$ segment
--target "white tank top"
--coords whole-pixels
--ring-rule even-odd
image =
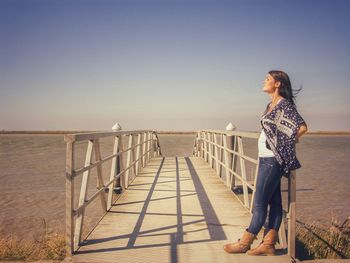
[[[258,156],[261,157],[274,157],[274,155],[272,151],[266,148],[266,136],[264,131],[262,129],[260,136],[259,135],[258,146]]]

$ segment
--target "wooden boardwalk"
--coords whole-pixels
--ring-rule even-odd
[[[151,159],[107,213],[72,257],[73,262],[193,262],[291,262],[291,258],[284,251],[273,257],[257,257],[240,254],[234,255],[225,253],[222,247],[225,243],[236,241],[250,222],[250,214],[217,176],[214,170],[200,157],[157,157]],[[253,247],[261,241],[261,233],[259,239],[254,242]]]

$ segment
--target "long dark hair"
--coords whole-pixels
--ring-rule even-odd
[[[268,72],[274,79],[275,81],[279,81],[281,84],[279,91],[279,94],[283,97],[289,101],[295,106],[295,100],[296,96],[300,91],[303,88],[297,89],[292,89],[292,86],[289,77],[285,72],[277,70],[272,70]]]

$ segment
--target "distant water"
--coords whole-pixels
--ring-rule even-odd
[[[21,237],[28,237],[42,234],[45,224],[47,230],[64,231],[65,217],[65,145],[62,135],[0,135],[0,234],[4,235],[11,234]],[[350,215],[350,179],[349,174],[350,164],[349,160],[350,152],[350,136],[324,136],[311,135],[303,137],[297,147],[297,155],[303,167],[297,171],[297,218],[305,222],[317,221],[328,226],[333,215],[342,221]],[[194,135],[159,135],[163,156],[191,156],[194,139]],[[256,141],[247,140],[245,146],[245,152],[253,157],[257,155]],[[112,149],[110,140],[101,141],[103,157],[111,153]],[[101,209],[97,206],[90,209],[91,214],[95,215],[102,214]],[[84,158],[85,149],[83,145],[78,150],[82,157],[77,160],[80,164]],[[96,189],[96,182],[94,178],[89,189]],[[109,171],[107,167],[103,170],[106,179],[109,175]],[[282,188],[286,189],[286,180],[283,178]]]

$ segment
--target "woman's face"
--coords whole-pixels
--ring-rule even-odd
[[[263,91],[270,94],[275,93],[276,89],[280,86],[280,82],[275,80],[270,74],[267,74],[265,79],[263,83]]]

